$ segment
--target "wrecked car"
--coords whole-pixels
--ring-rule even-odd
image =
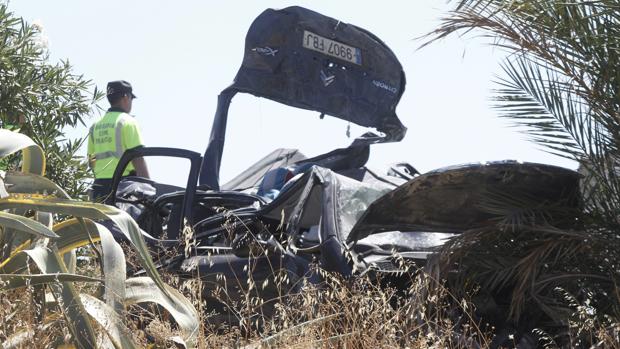
[[[209,141],[204,155],[184,149],[148,147],[127,151],[120,161],[113,179],[113,193],[106,202],[128,211],[139,224],[161,267],[181,276],[201,278],[208,289],[222,287],[221,274],[236,282],[229,287],[246,287],[249,277],[258,285],[282,272],[286,273],[294,290],[299,280],[320,280],[311,265],[346,276],[368,274],[386,276],[398,281],[404,267],[394,259],[395,254],[422,267],[430,254],[447,239],[466,230],[487,224],[495,218],[478,205],[488,193],[524,193],[541,202],[562,202],[574,206],[579,177],[576,172],[555,166],[509,161],[455,166],[421,174],[407,162],[395,165],[382,174],[366,167],[371,147],[380,143],[401,141],[407,130],[396,114],[396,108],[405,88],[405,75],[398,59],[385,43],[366,30],[300,7],[289,7],[281,10],[266,10],[255,19],[247,34],[243,62],[232,84],[219,95]],[[277,149],[228,182],[220,185],[219,175],[226,134],[228,111],[233,97],[239,93],[246,93],[374,129],[355,139],[350,146],[308,158],[295,149]],[[162,156],[186,159],[190,164],[186,187],[178,187],[141,178],[121,176],[125,167],[134,157]]]

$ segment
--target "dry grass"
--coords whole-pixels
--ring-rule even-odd
[[[474,309],[465,300],[455,301],[444,288],[428,287],[435,282],[426,274],[419,272],[402,274],[401,278],[406,277],[409,285],[405,291],[386,285],[386,280],[366,277],[345,280],[337,274],[315,269],[324,281],[318,284],[305,283],[295,293],[286,293],[290,288],[290,280],[280,274],[274,278],[278,295],[273,299],[263,299],[255,289],[270,286],[265,284],[239,288],[246,290],[234,295],[228,293],[232,288],[218,288],[209,295],[227,306],[235,321],[231,324],[212,321],[216,315],[204,301],[205,290],[198,279],[182,281],[167,279],[169,283],[179,285],[185,295],[194,300],[196,308],[202,310],[202,333],[199,347],[270,347],[305,348],[328,347],[367,348],[371,347],[456,348],[488,347],[491,334],[481,331],[470,312]],[[221,276],[222,285],[236,281]]]
[[[304,283],[296,292],[289,292],[292,284],[285,274],[275,272],[276,277],[268,281],[276,283],[277,297],[264,299],[259,290],[270,285],[256,285],[251,278],[247,285],[238,285],[238,294],[228,294],[232,288],[219,287],[209,295],[200,279],[180,280],[175,276],[165,274],[166,282],[178,286],[202,313],[199,347],[256,348],[370,348],[374,347],[415,348],[493,348],[494,327],[482,324],[473,303],[467,299],[457,299],[433,277],[411,265],[408,272],[400,276],[401,281],[406,279],[406,289],[390,287],[386,279],[366,277],[345,279],[337,274],[324,271],[314,266],[323,281],[317,284]],[[547,348],[574,347],[619,348],[620,320],[606,316],[602,322],[595,310],[587,306],[587,301],[580,303],[564,294],[564,301],[575,309],[568,321],[567,336],[569,343],[559,342],[540,329],[533,333],[540,340],[539,345]],[[212,310],[212,305],[205,301],[206,295],[226,305],[234,321],[227,323],[219,321],[221,313]],[[237,282],[222,275],[218,278],[222,285]],[[516,339],[510,346],[517,347]]]
[[[201,316],[201,331],[198,344],[200,348],[220,347],[235,348],[243,347],[252,348],[266,347],[281,348],[386,348],[490,348],[494,333],[492,327],[481,325],[472,302],[466,299],[457,299],[428,274],[411,265],[398,279],[406,285],[405,289],[391,286],[387,278],[365,277],[345,279],[336,274],[324,271],[315,266],[314,271],[323,281],[317,284],[305,282],[294,292],[290,292],[292,282],[283,272],[275,272],[267,283],[257,284],[252,280],[237,287],[219,287],[209,292],[199,278],[183,279],[171,274],[163,274],[166,283],[173,285],[191,299]],[[13,334],[27,329],[27,347],[42,348],[56,347],[71,340],[63,318],[50,318],[42,314],[34,296],[37,291],[32,286],[17,291],[0,293],[0,342]],[[599,348],[619,348],[620,321],[610,318],[600,319],[586,301],[579,302],[564,293],[564,300],[576,310],[568,320],[571,347],[583,347],[593,343]],[[173,340],[179,331],[173,320],[166,311],[155,305],[143,306],[133,305],[127,309],[126,315],[135,340],[140,346],[155,348],[174,348],[179,346]],[[100,273],[94,255],[90,254],[90,262],[77,265],[92,275]],[[561,347],[543,331],[537,331],[536,335],[542,338],[540,345],[550,348]],[[230,323],[222,322],[222,310],[214,310],[215,299],[224,304],[232,319]],[[79,288],[81,292],[96,294],[101,290],[91,286]],[[219,276],[220,285],[235,284],[236,280]],[[261,290],[269,287],[276,289],[267,296]]]

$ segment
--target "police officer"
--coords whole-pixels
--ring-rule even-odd
[[[103,117],[92,125],[89,132],[87,152],[90,166],[94,173],[95,177],[92,188],[92,201],[102,202],[111,190],[112,178],[121,156],[127,150],[143,146],[143,141],[139,129],[137,121],[129,114],[132,107],[132,101],[137,97],[133,94],[131,84],[123,80],[108,82],[107,87],[107,98],[111,106]],[[149,172],[143,157],[133,158],[122,175],[134,175],[149,179]]]

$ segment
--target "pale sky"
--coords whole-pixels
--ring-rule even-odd
[[[398,116],[409,130],[402,142],[372,146],[369,165],[377,169],[396,162],[408,162],[423,172],[446,166],[471,162],[511,159],[552,164],[576,169],[576,163],[545,153],[510,126],[509,120],[498,118],[490,100],[494,80],[501,71],[499,62],[503,54],[472,35],[462,38],[455,36],[417,50],[422,42],[414,39],[432,30],[454,4],[439,0],[393,1],[189,1],[119,0],[97,1],[69,0],[11,0],[8,9],[30,22],[37,20],[43,26],[53,62],[68,58],[77,72],[94,81],[103,90],[109,80],[130,80],[139,99],[134,101],[132,113],[138,119],[147,145],[184,148],[203,153],[207,144],[218,93],[232,82],[242,60],[246,32],[254,19],[265,9],[299,5],[371,31],[391,47],[403,66],[407,79],[406,89],[397,109]],[[233,99],[229,115],[228,130],[221,173],[222,184],[277,147],[298,148],[307,156],[314,156],[348,144],[365,129],[351,126],[351,139],[346,136],[347,122],[332,118],[319,119],[318,113],[286,107],[268,100],[240,94]],[[186,176],[168,163],[152,161],[149,165],[155,178],[180,185]],[[99,105],[107,110],[105,98]],[[87,129],[78,129],[75,134],[85,133]]]

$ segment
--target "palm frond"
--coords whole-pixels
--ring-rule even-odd
[[[554,287],[559,286],[575,294],[596,290],[599,309],[618,309],[620,298],[609,296],[617,293],[615,283],[619,276],[620,254],[620,115],[620,7],[619,1],[501,0],[461,0],[437,29],[425,36],[424,46],[453,34],[472,34],[507,52],[492,100],[501,117],[509,119],[546,152],[579,162],[582,175],[582,212],[572,221],[551,219],[562,211],[549,207],[541,207],[518,193],[492,195],[480,204],[496,217],[488,226],[468,231],[444,245],[441,261],[447,270],[457,265],[461,290],[478,286],[493,294],[510,298],[512,318],[517,318],[529,306],[528,312],[541,312],[557,323],[565,322],[570,314],[567,304],[557,297]]]

